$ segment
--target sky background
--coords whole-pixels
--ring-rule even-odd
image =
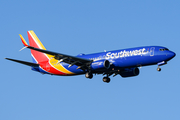
[[[29,1],[25,0],[20,1],[0,0],[0,32],[1,40],[0,49],[1,57],[0,61],[1,65],[0,74],[1,72],[0,87],[0,120],[111,120],[171,120],[180,120],[180,74],[179,65],[180,31],[180,0],[116,0],[91,0],[87,1],[81,0],[68,0],[64,1],[58,0],[53,0],[49,1],[45,0],[33,0]],[[90,54],[89,53],[101,52],[105,50],[112,50],[143,46],[155,45],[164,46],[168,48],[176,53],[176,57],[163,66],[161,72],[157,72],[157,65],[140,68],[140,75],[136,77],[126,78],[122,78],[121,76],[111,77],[111,82],[108,84],[102,81],[103,75],[97,75],[92,79],[86,79],[84,75],[68,77],[59,76],[43,75],[37,72],[31,71],[30,67],[9,61],[3,59],[6,57],[28,61],[32,60],[29,49],[18,52],[23,47],[18,34],[22,34],[25,39],[28,40],[27,33],[28,30],[33,30],[37,35],[48,51],[49,50],[74,56],[80,53]]]

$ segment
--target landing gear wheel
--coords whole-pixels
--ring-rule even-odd
[[[158,66],[157,71],[159,71],[160,73],[161,69],[160,66],[159,68]]]
[[[103,82],[109,83],[110,82],[110,78],[108,77],[103,77]]]
[[[91,79],[93,78],[93,74],[89,72],[86,72],[85,77]]]

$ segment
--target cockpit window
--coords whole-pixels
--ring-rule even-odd
[[[162,48],[158,50],[162,51],[169,51],[169,49],[165,48]]]

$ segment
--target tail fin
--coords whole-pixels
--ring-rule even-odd
[[[43,45],[34,32],[34,31],[31,30],[27,32],[30,46],[41,49],[46,50],[44,46]],[[48,56],[44,53],[33,50],[31,50],[31,54],[33,58],[33,62],[38,63],[42,62],[47,61],[49,60]]]

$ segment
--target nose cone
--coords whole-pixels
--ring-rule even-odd
[[[177,55],[173,52],[172,51],[170,56],[173,58]]]
[[[170,51],[169,51],[168,55],[169,59],[171,59],[175,57],[176,55],[174,52]]]

